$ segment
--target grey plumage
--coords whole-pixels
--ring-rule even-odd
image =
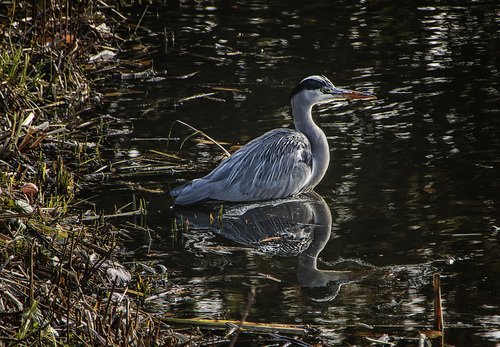
[[[310,76],[302,81],[294,90],[291,97],[292,110],[296,130],[282,128],[272,130],[253,140],[237,151],[206,176],[192,181],[174,189],[169,193],[175,198],[175,205],[187,205],[208,200],[218,200],[238,202],[264,200],[283,198],[312,190],[319,183],[326,171],[329,161],[329,150],[326,137],[320,128],[313,122],[311,113],[312,107],[316,104],[332,101],[358,98],[370,99],[375,97],[369,94],[340,89],[335,87],[325,76]]]
[[[245,201],[268,200],[280,196],[284,197],[299,193],[303,185],[296,182],[304,182],[311,174],[312,157],[309,140],[301,133],[297,131],[283,128],[272,130],[253,140],[222,162],[216,169],[206,176],[188,183],[172,190],[170,194],[177,197],[176,204],[184,205],[206,200]]]

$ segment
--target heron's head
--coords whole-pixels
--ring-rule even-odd
[[[317,75],[313,75],[302,80],[292,92],[290,99],[299,98],[304,102],[306,102],[312,105],[339,100],[364,99],[367,100],[377,99],[374,95],[367,93],[344,89],[335,87],[331,81],[324,76]]]

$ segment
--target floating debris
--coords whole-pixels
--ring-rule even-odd
[[[91,62],[98,61],[102,61],[107,62],[116,60],[116,53],[108,49],[104,49],[106,50],[101,51],[95,55],[89,57],[88,61]]]

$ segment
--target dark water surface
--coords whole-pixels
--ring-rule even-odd
[[[149,7],[141,23],[152,32],[145,40],[159,48],[152,58],[157,71],[166,70],[169,77],[199,72],[187,79],[144,80],[124,81],[116,87],[126,95],[103,104],[106,114],[131,121],[132,131],[128,138],[112,139],[118,159],[152,156],[150,150],[165,151],[179,149],[180,142],[142,141],[133,138],[167,137],[172,121],[181,119],[219,140],[240,145],[275,127],[292,126],[287,96],[298,81],[311,74],[325,74],[337,85],[374,93],[380,98],[371,102],[340,103],[315,108],[316,120],[328,137],[332,158],[328,173],[315,191],[321,196],[310,202],[295,202],[274,208],[249,208],[245,218],[265,223],[250,231],[236,218],[216,236],[208,229],[173,232],[169,194],[134,193],[148,202],[148,226],[157,236],[148,254],[141,246],[149,246],[146,237],[135,240],[138,260],[159,259],[172,272],[171,281],[187,290],[182,300],[165,299],[164,310],[177,316],[240,319],[250,286],[257,286],[256,301],[248,317],[249,321],[300,324],[318,324],[335,329],[326,333],[331,344],[370,344],[349,332],[355,324],[432,326],[433,314],[432,272],[441,272],[445,323],[448,327],[445,343],[461,346],[498,346],[500,335],[500,233],[494,230],[500,223],[500,1],[281,1],[242,1],[184,2],[166,7]],[[180,154],[198,167],[213,167],[220,150],[209,144],[187,141]],[[131,179],[133,185],[164,190],[206,173],[205,169],[186,173]],[[132,190],[114,188],[117,182],[100,187],[103,206],[118,206],[131,200]],[[279,223],[293,244],[284,253],[270,246],[251,250],[259,240],[274,235]],[[301,254],[306,248],[313,259],[320,252],[317,267],[324,270],[335,268],[356,269],[356,277],[335,283],[331,272],[320,271]],[[223,252],[217,246],[246,246],[248,251]],[[190,131],[177,124],[172,135],[184,138]],[[181,99],[202,93],[216,93],[207,98]],[[199,213],[190,217],[206,223],[209,215]],[[144,8],[136,8],[132,16],[140,17]],[[276,283],[262,274],[281,280]],[[234,89],[220,91],[213,86]]]

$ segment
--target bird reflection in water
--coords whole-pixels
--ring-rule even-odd
[[[246,247],[251,247],[267,254],[278,256],[297,256],[298,261],[297,270],[297,278],[300,285],[304,288],[308,288],[307,293],[314,297],[321,296],[321,300],[331,300],[337,295],[342,285],[358,281],[370,273],[370,269],[364,268],[351,271],[323,270],[318,269],[317,264],[319,255],[331,238],[332,215],[328,206],[322,197],[313,191],[299,196],[283,199],[253,203],[224,205],[222,214],[218,214],[220,205],[215,208],[206,206],[195,209],[176,209],[176,214],[189,222],[190,228],[194,230],[207,229],[230,240]]]

